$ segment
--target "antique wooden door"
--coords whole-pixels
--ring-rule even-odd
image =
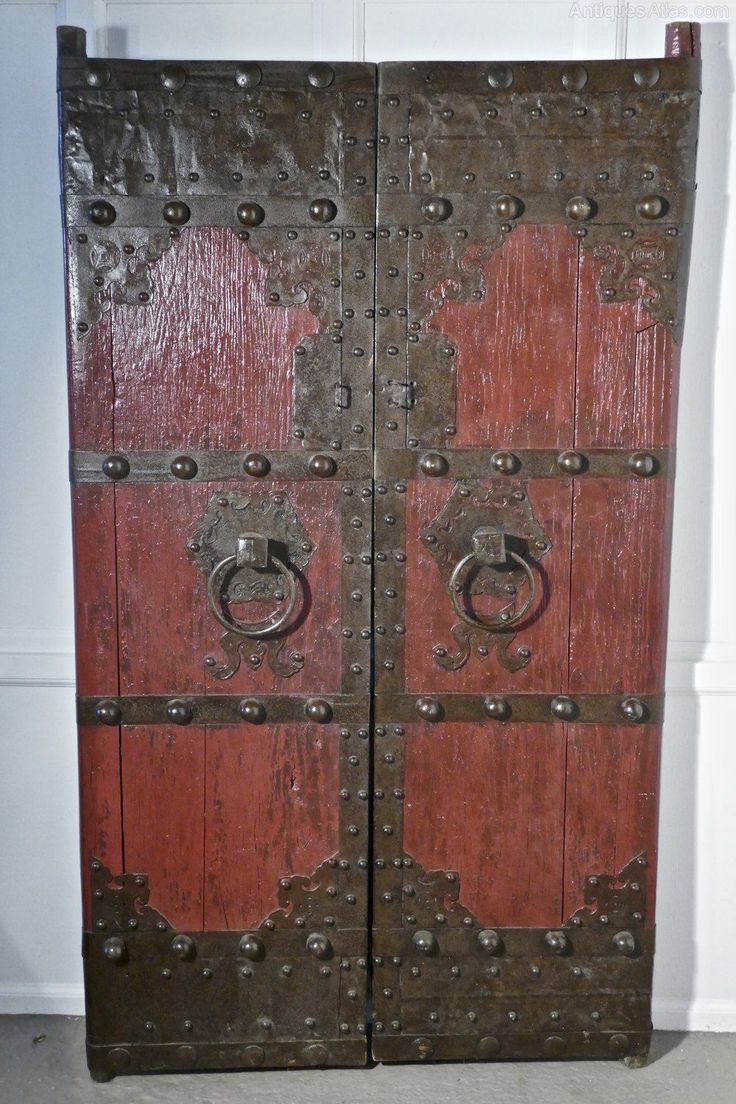
[[[611,1056],[643,1061],[650,1033],[657,800],[677,374],[692,208],[699,72],[689,23],[670,30],[666,61],[407,65],[90,61],[81,30],[60,29],[60,92],[67,265],[88,1060],[96,1079],[142,1070],[364,1064],[369,1050],[380,1060]]]

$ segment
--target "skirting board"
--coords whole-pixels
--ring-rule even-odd
[[[0,1014],[36,1014],[78,1016],[85,1015],[82,985],[31,983],[9,983],[0,984]],[[716,1000],[688,1002],[666,998],[657,1000],[653,1000],[653,1021],[656,1030],[687,1031],[736,1032],[736,1000]]]

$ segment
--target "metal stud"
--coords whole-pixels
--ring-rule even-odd
[[[98,722],[105,725],[116,726],[120,724],[122,719],[122,710],[118,703],[112,700],[104,700],[99,702],[95,708],[95,716]]]
[[[243,463],[243,468],[246,474],[259,478],[267,475],[272,467],[270,461],[265,455],[258,453],[249,453],[246,457]]]
[[[88,63],[85,73],[85,83],[92,88],[99,88],[103,87],[109,83],[111,76],[110,67],[104,62],[97,60]]]
[[[195,460],[191,457],[183,455],[177,457],[171,462],[170,469],[171,473],[177,478],[183,480],[189,480],[195,477],[198,472],[198,466]]]
[[[317,454],[309,459],[308,466],[310,473],[320,478],[328,478],[335,474],[337,468],[337,464],[333,457],[321,454]]]
[[[426,198],[421,205],[421,212],[428,221],[436,223],[447,220],[452,214],[453,210],[452,203],[445,197],[435,197]]]
[[[642,88],[650,88],[657,84],[660,78],[660,68],[653,62],[645,62],[637,65],[633,75],[635,83]]]
[[[611,1054],[617,1057],[624,1057],[630,1052],[630,1042],[628,1036],[622,1033],[618,1033],[610,1036],[608,1043],[608,1047]]]
[[[317,723],[328,723],[332,718],[333,712],[331,706],[325,699],[314,698],[308,700],[304,708],[305,713],[309,719]]]
[[[177,934],[171,942],[171,951],[179,958],[184,961],[190,961],[196,956],[196,946],[194,941],[191,936],[184,934]]]
[[[186,81],[186,72],[181,66],[171,65],[164,68],[161,72],[160,77],[161,83],[167,91],[178,91],[183,87]]]
[[[412,942],[417,951],[424,955],[431,956],[437,954],[439,949],[438,941],[432,932],[425,930],[417,930],[414,935]]]
[[[560,78],[562,86],[568,91],[580,91],[586,85],[588,78],[588,73],[584,66],[580,65],[571,65],[563,70]]]
[[[262,77],[262,71],[259,65],[255,63],[247,63],[237,66],[235,72],[235,82],[238,87],[245,88],[252,88],[257,86],[261,83]]]
[[[323,223],[328,223],[334,220],[337,215],[338,211],[336,204],[330,198],[317,198],[310,203],[309,210],[309,216],[313,221]]]
[[[558,696],[553,698],[550,704],[550,710],[554,716],[559,719],[567,721],[573,720],[579,715],[579,708],[576,702],[572,698],[565,696]]]
[[[242,936],[239,944],[239,953],[252,961],[260,961],[265,957],[266,951],[265,945],[261,937],[252,933],[247,933]]]
[[[557,930],[550,930],[544,935],[545,943],[553,950],[555,954],[562,955],[566,954],[571,950],[571,946],[569,938],[563,931]]]
[[[110,203],[102,200],[98,200],[91,203],[88,208],[88,216],[91,222],[101,226],[109,226],[116,220],[116,210]]]
[[[488,83],[492,88],[503,89],[510,87],[513,81],[513,72],[510,67],[502,65],[495,65],[488,71],[487,78]]]
[[[521,463],[518,457],[513,453],[509,451],[498,451],[493,454],[491,458],[491,465],[498,473],[508,475],[513,474],[519,470]]]
[[[509,219],[513,220],[519,218],[523,212],[524,206],[522,200],[515,196],[508,194],[503,194],[498,196],[493,202],[492,207],[496,217],[504,220]]]
[[[593,217],[595,213],[596,207],[593,201],[587,197],[581,195],[577,195],[570,198],[567,203],[565,209],[566,216],[574,221],[586,221]]]
[[[492,929],[483,929],[478,933],[477,938],[478,942],[484,951],[493,955],[500,953],[503,947],[503,944],[498,932]]]
[[[619,703],[618,708],[626,720],[632,723],[641,723],[646,719],[647,713],[646,707],[640,699],[632,696],[622,699]]]
[[[566,1046],[566,1041],[562,1036],[556,1035],[550,1035],[544,1041],[543,1046],[543,1050],[546,1056],[551,1057],[557,1057],[564,1053]]]
[[[655,220],[660,218],[668,211],[668,205],[666,201],[663,197],[653,194],[649,194],[638,200],[635,206],[636,212],[641,218],[648,220]]]
[[[658,468],[657,458],[648,452],[636,452],[631,455],[628,460],[628,466],[633,473],[638,477],[645,478],[654,474]]]
[[[638,949],[637,941],[632,933],[624,930],[617,933],[613,936],[612,941],[614,946],[619,953],[628,957],[636,956]]]
[[[477,1050],[479,1057],[487,1059],[495,1057],[501,1051],[501,1044],[498,1038],[494,1036],[484,1036],[478,1041]]]
[[[177,226],[182,225],[189,221],[191,214],[189,206],[181,200],[175,200],[167,203],[163,209],[163,217],[166,222]]]
[[[312,933],[307,937],[306,944],[306,949],[310,954],[319,959],[323,960],[331,957],[333,952],[332,944],[328,938],[321,933]]]
[[[166,706],[166,717],[173,723],[181,725],[186,725],[190,723],[193,717],[193,710],[191,704],[181,699],[171,699]]]
[[[307,73],[307,81],[313,88],[324,89],[330,86],[334,82],[335,76],[335,71],[329,64],[323,63],[317,63],[310,67]]]
[[[585,470],[587,466],[586,458],[580,453],[573,450],[566,450],[559,454],[557,461],[558,467],[564,472],[572,475],[579,474]]]
[[[103,472],[109,479],[118,480],[125,478],[130,474],[130,464],[126,458],[118,454],[112,454],[105,459],[101,466]]]
[[[260,702],[254,699],[244,699],[239,706],[239,715],[247,722],[253,724],[260,724],[264,722],[267,714],[265,706]]]
[[[110,961],[117,964],[124,962],[127,957],[127,948],[124,940],[120,937],[116,936],[112,936],[104,941],[102,948],[103,955]]]
[[[483,710],[486,715],[495,720],[506,720],[510,718],[512,712],[510,704],[505,698],[496,696],[489,696],[484,699],[483,706]]]
[[[436,477],[445,475],[449,469],[449,464],[446,458],[442,455],[435,452],[425,454],[420,460],[419,465],[422,472],[427,476]]]
[[[415,704],[416,711],[421,718],[427,721],[434,722],[439,720],[443,717],[444,713],[443,707],[439,701],[433,698],[425,697],[419,697]]]
[[[242,225],[254,227],[259,225],[265,220],[265,210],[260,204],[253,202],[243,202],[237,207],[236,214],[239,221]]]

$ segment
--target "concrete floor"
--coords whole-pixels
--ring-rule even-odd
[[[251,1104],[380,1104],[455,1104],[567,1104],[595,1101],[605,1104],[731,1104],[736,1100],[736,1035],[655,1033],[649,1066],[642,1070],[629,1070],[620,1062],[561,1062],[490,1064],[442,1064],[431,1066],[381,1066],[360,1070],[258,1071],[222,1074],[154,1075],[146,1077],[121,1077],[108,1084],[94,1084],[87,1075],[84,1054],[84,1021],[80,1018],[41,1016],[0,1016],[0,1101],[4,1104],[164,1104],[232,1104],[246,1100]]]

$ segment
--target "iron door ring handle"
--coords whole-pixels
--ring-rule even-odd
[[[534,601],[536,589],[535,578],[530,567],[523,557],[508,549],[505,554],[522,569],[528,582],[528,594],[526,600],[520,609],[513,614],[501,615],[485,618],[475,613],[466,611],[460,603],[459,599],[462,589],[459,579],[463,572],[477,557],[475,550],[458,561],[449,579],[449,588],[452,604],[457,616],[467,624],[490,631],[505,629],[520,621],[526,614]]]
[[[236,563],[238,557],[234,554],[225,558],[215,565],[208,579],[207,592],[210,609],[219,623],[227,629],[249,637],[257,638],[273,635],[287,622],[293,611],[297,600],[297,586],[295,574],[288,569],[284,563],[274,555],[270,555],[270,561],[275,565],[285,582],[288,589],[288,598],[286,606],[281,612],[275,611],[266,618],[256,622],[246,622],[234,617],[224,609],[222,593],[218,586],[218,580],[227,568]]]

